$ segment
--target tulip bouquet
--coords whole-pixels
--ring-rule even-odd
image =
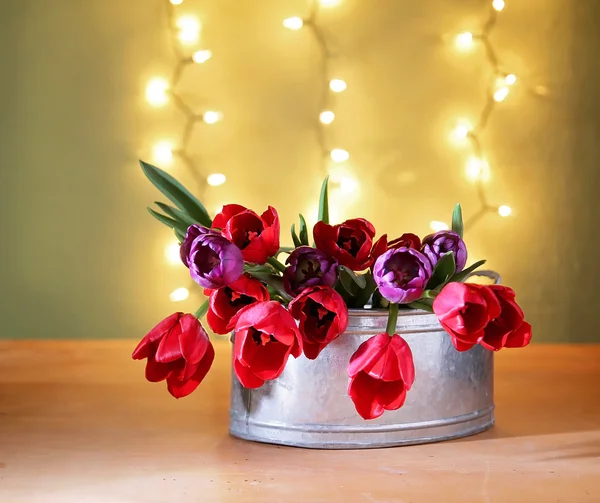
[[[193,280],[202,287],[208,299],[195,314],[175,313],[163,320],[146,335],[133,352],[133,359],[146,359],[146,377],[151,383],[166,380],[169,392],[178,399],[193,392],[209,371],[214,358],[214,350],[208,335],[199,320],[206,315],[206,323],[217,334],[233,333],[233,368],[239,382],[246,388],[257,388],[281,375],[290,356],[316,359],[324,348],[345,332],[348,324],[348,309],[385,309],[389,312],[386,332],[373,336],[360,345],[348,363],[348,394],[362,418],[371,419],[402,406],[415,378],[415,372],[411,350],[405,340],[395,332],[399,309],[420,309],[435,313],[457,351],[466,351],[479,344],[490,350],[526,346],[531,338],[531,326],[525,321],[511,289],[500,285],[485,286],[464,281],[484,260],[467,267],[467,251],[463,238],[461,206],[454,207],[451,230],[444,230],[421,238],[408,233],[390,241],[385,234],[377,239],[375,228],[364,218],[356,218],[332,225],[328,220],[328,180],[324,181],[320,196],[318,221],[312,230],[312,240],[304,218],[300,215],[298,231],[291,226],[292,248],[280,247],[280,224],[277,211],[270,206],[261,215],[238,204],[228,204],[212,219],[199,201],[170,175],[142,161],[142,168],[147,177],[175,206],[157,202],[159,212],[149,207],[151,214],[174,231],[180,243],[180,255]]]

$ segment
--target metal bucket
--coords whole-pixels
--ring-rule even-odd
[[[350,358],[360,344],[372,336],[385,331],[388,311],[350,310],[348,330],[325,348],[316,360],[311,361],[302,355],[297,359],[290,358],[282,375],[254,390],[242,388],[234,374],[232,381],[230,417],[230,433],[237,437],[254,441],[309,448],[340,449],[371,448],[434,442],[458,438],[481,432],[493,426],[493,353],[478,345],[466,352],[457,352],[434,314],[421,311],[400,311],[396,332],[406,339],[412,350],[416,373],[415,383],[408,393],[406,402],[399,410],[386,412],[378,419],[366,421],[358,415],[347,393],[348,380],[347,367]]]

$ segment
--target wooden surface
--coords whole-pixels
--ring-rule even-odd
[[[177,401],[167,394],[164,383],[150,384],[143,379],[143,363],[129,360],[135,341],[0,342],[0,503],[71,502],[110,503],[151,502],[162,503],[213,502],[288,503],[293,502],[504,503],[600,502],[600,346],[531,346],[523,350],[504,350],[496,359],[496,384],[497,424],[491,431],[465,439],[444,443],[366,451],[316,451],[257,444],[230,438],[228,432],[229,349],[225,343],[217,344],[217,359],[207,381],[192,396]]]

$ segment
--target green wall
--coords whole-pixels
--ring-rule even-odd
[[[84,338],[141,337],[154,323],[174,310],[194,311],[201,299],[197,290],[186,302],[174,305],[167,298],[172,289],[189,284],[184,267],[167,265],[162,252],[172,235],[149,218],[144,207],[158,197],[136,166],[137,157],[148,157],[152,140],[177,132],[182,122],[172,109],[151,110],[144,102],[144,86],[150,76],[170,71],[173,62],[164,17],[164,0],[5,0],[1,2],[0,29],[1,78],[0,83],[0,338]],[[599,282],[598,239],[600,168],[600,100],[598,96],[600,36],[596,28],[600,5],[596,0],[531,0],[508,3],[493,37],[500,54],[521,79],[515,92],[494,116],[485,138],[492,166],[491,199],[515,207],[515,217],[504,219],[491,215],[467,235],[473,259],[486,257],[516,291],[539,341],[600,341],[593,305]],[[426,234],[429,220],[446,218],[456,200],[462,201],[466,213],[477,206],[474,191],[462,175],[465,154],[444,142],[444,129],[458,113],[476,113],[482,103],[486,69],[482,54],[458,55],[444,44],[441,35],[468,29],[485,16],[484,1],[425,0],[419,2],[380,0],[367,3],[345,0],[339,10],[326,11],[323,21],[335,38],[340,54],[334,68],[349,81],[348,93],[336,101],[339,120],[331,139],[352,152],[352,170],[361,183],[361,193],[351,207],[340,202],[340,216],[364,215],[392,235],[408,230]],[[231,200],[260,209],[271,203],[279,208],[286,229],[298,211],[306,212],[319,184],[318,157],[311,125],[318,110],[318,53],[304,34],[281,29],[281,19],[302,12],[303,2],[288,0],[209,0],[185,3],[204,20],[203,42],[215,52],[214,60],[188,74],[181,85],[198,106],[214,106],[225,112],[224,122],[193,137],[194,152],[204,172],[221,171],[229,177],[225,186],[200,193],[211,209]],[[173,173],[191,185],[193,180],[181,165],[173,167]]]

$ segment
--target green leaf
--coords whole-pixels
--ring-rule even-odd
[[[162,223],[173,229],[182,232],[184,237],[188,227],[184,224],[157,212],[151,208],[147,207],[148,210],[151,214],[153,216]]]
[[[284,287],[282,278],[271,274],[267,273],[260,272],[256,270],[247,270],[247,273],[251,276],[261,281],[273,290],[277,292],[277,293],[285,303],[286,303],[292,300],[292,297],[286,292]]]
[[[176,236],[180,245],[182,243],[185,239],[185,234],[180,231],[177,229],[173,229]]]
[[[377,286],[371,273],[366,273],[358,277],[364,278],[366,282],[365,288],[361,289],[359,293],[356,297],[356,307],[363,308],[367,303],[376,290]]]
[[[182,185],[177,180],[167,173],[162,170],[143,161],[139,161],[146,176],[155,187],[159,190],[178,207],[186,212],[199,223],[207,227],[211,226],[212,221],[203,205]]]
[[[291,234],[293,242],[294,242],[294,246],[297,247],[301,246],[302,244],[296,233],[295,226],[295,224],[292,224],[291,230]]]
[[[271,266],[266,264],[262,265],[244,263],[243,270],[250,274],[261,274],[272,275],[276,274],[275,270]]]
[[[455,282],[463,282],[467,277],[471,273],[484,264],[485,264],[486,260],[481,260],[476,262],[467,268],[456,274],[452,277],[450,281]]]
[[[309,244],[307,227],[306,222],[302,214],[299,214],[300,223],[299,234],[299,239],[302,244],[308,246]]]
[[[285,253],[289,254],[295,250],[295,247],[280,247],[278,251],[276,252],[275,257],[278,257],[281,253]]]
[[[328,184],[329,176],[326,176],[323,182],[320,195],[319,205],[318,220],[328,224],[329,222],[328,192]]]
[[[188,227],[195,224],[200,224],[185,212],[178,209],[170,206],[161,202],[155,201],[155,204],[166,214],[172,218],[184,224]]]
[[[357,275],[351,270],[345,266],[338,266],[338,275],[340,282],[345,290],[352,296],[358,296],[361,290],[366,288],[367,284],[366,279],[362,276]]]
[[[462,211],[461,207],[459,203],[457,203],[453,211],[452,220],[452,230],[458,233],[461,238],[463,237],[464,229],[463,224]]]
[[[444,285],[454,276],[456,268],[454,256],[454,252],[449,252],[439,259],[439,260],[435,266],[430,279],[426,287],[427,290],[431,290]]]

